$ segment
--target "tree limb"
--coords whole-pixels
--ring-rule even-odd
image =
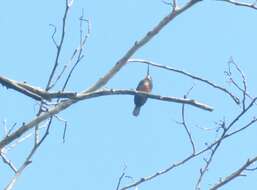
[[[220,181],[215,185],[211,188],[208,190],[216,190],[229,182],[238,177],[241,176],[243,171],[247,169],[247,167],[248,167],[252,164],[257,161],[257,156],[252,159],[248,159],[244,165],[243,165],[238,169],[231,174]]]
[[[157,95],[150,94],[133,90],[115,90],[111,89],[109,90],[100,90],[95,92],[87,93],[81,93],[72,99],[65,100],[61,102],[51,109],[48,110],[48,111],[41,114],[31,121],[29,123],[25,124],[8,136],[1,141],[0,142],[0,150],[15,139],[19,138],[23,133],[37,125],[43,121],[56,114],[65,109],[71,105],[79,101],[92,98],[109,95],[130,95],[141,94],[146,96],[151,99],[156,99],[158,100],[172,102],[186,104],[200,108],[208,111],[212,111],[214,109],[209,106],[192,99],[188,99],[172,97],[168,97]]]
[[[36,94],[25,88],[24,88],[17,83],[16,81],[8,79],[8,78],[1,76],[0,77],[0,83],[7,88],[13,89],[25,95],[34,99],[34,100],[41,101],[42,99],[40,95]]]
[[[113,68],[112,68],[102,77],[93,85],[84,92],[91,92],[96,90],[102,87],[119,71],[136,52],[146,44],[154,37],[171,21],[183,12],[191,7],[195,4],[201,1],[202,0],[191,0],[185,4],[183,7],[173,9],[171,13],[166,16],[151,30],[141,39],[140,40],[135,42],[133,46],[129,49],[125,55],[119,59],[119,61],[115,64]]]
[[[130,90],[110,89],[102,89],[104,90],[100,90],[93,92],[89,93],[85,93],[79,94],[73,99],[79,100],[83,100],[96,97],[110,95],[135,95],[137,94],[144,95],[151,99],[156,99],[156,100],[172,102],[177,103],[186,104],[200,108],[204,110],[211,111],[213,111],[213,108],[205,104],[204,104],[192,99],[180,98],[167,96],[163,96],[151,94],[139,91],[134,90]]]

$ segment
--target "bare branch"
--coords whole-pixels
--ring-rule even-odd
[[[80,63],[84,56],[83,53],[82,54],[86,42],[90,34],[91,29],[90,22],[89,20],[84,19],[84,13],[82,9],[82,14],[80,18],[80,43],[79,47],[75,50],[76,54],[78,54],[77,58],[67,77],[67,78],[63,86],[62,91],[64,91],[70,79],[73,72],[79,63]],[[87,32],[83,37],[83,22],[86,22],[87,24]],[[72,56],[71,63],[72,61],[74,56]]]
[[[112,68],[102,77],[93,85],[84,92],[91,92],[96,90],[102,87],[106,84],[107,84],[110,79],[119,71],[136,52],[146,44],[154,37],[170,22],[176,17],[197,3],[201,1],[202,0],[190,0],[190,1],[186,3],[186,5],[180,8],[177,8],[176,11],[173,11],[162,19],[161,21],[140,40],[135,42],[134,44],[120,60],[115,64],[113,68]]]
[[[57,51],[55,60],[54,65],[48,80],[46,87],[46,91],[50,90],[53,87],[51,83],[52,83],[52,80],[58,66],[59,62],[59,58],[62,48],[65,36],[66,22],[68,13],[70,6],[69,7],[69,2],[67,1],[64,14],[62,24],[62,31],[61,36],[60,43],[56,45],[57,47]]]
[[[62,139],[63,139],[63,143],[65,143],[66,137],[66,132],[68,124],[68,121],[67,121],[56,115],[53,116],[56,118],[58,118],[56,119],[64,123],[64,127]]]
[[[218,1],[222,1],[233,4],[239,6],[245,7],[252,8],[256,10],[257,10],[256,2],[251,3],[247,3],[233,0],[216,0]]]
[[[64,74],[66,69],[69,67],[67,66],[69,65],[65,64],[62,69],[61,71],[58,75],[54,81],[53,81],[51,86],[55,86],[57,83],[61,78]]]
[[[223,132],[220,138],[221,140],[215,145],[214,149],[210,149],[211,151],[211,153],[208,159],[205,159],[205,163],[206,162],[204,167],[200,169],[200,175],[196,184],[195,189],[196,190],[200,190],[201,188],[200,189],[200,184],[205,174],[205,172],[206,174],[211,163],[216,152],[220,146],[220,145],[222,141],[222,138],[223,140],[225,135],[227,131],[227,129],[225,127],[225,123],[223,123],[222,126],[224,125],[223,130]]]
[[[237,83],[233,78],[232,75],[232,71],[231,73],[230,67],[228,71],[225,71],[225,74],[228,78],[229,76],[229,82],[231,82],[237,89],[243,93],[243,96],[246,96],[243,98],[247,99],[245,98],[247,97],[252,100],[254,99],[247,91],[246,78],[243,73],[242,71],[239,71],[241,75],[243,82],[244,87],[243,88],[238,84]],[[236,66],[237,68],[241,70],[239,67],[240,66]],[[232,61],[235,63],[233,59]]]
[[[0,142],[0,149],[2,148],[11,142],[15,139],[19,138],[20,136],[28,130],[32,128],[36,125],[54,115],[65,109],[75,103],[82,100],[93,98],[101,96],[112,95],[132,95],[141,94],[146,96],[151,99],[155,99],[163,101],[167,101],[170,102],[187,104],[193,106],[203,109],[204,110],[211,111],[214,109],[209,106],[192,99],[187,99],[172,97],[168,97],[157,95],[150,94],[134,90],[115,90],[112,89],[108,90],[100,90],[95,92],[78,94],[77,96],[72,99],[67,100],[63,101],[58,104],[53,108],[39,115],[34,119],[28,123],[22,126],[10,135],[1,141]]]
[[[177,69],[170,67],[158,64],[151,61],[140,59],[129,59],[128,62],[137,62],[151,65],[155,67],[161,68],[167,70],[175,72],[186,76],[199,81],[211,86],[224,92],[227,94],[238,104],[240,103],[239,98],[234,95],[226,89],[225,88],[211,82],[205,79],[191,74],[182,70]]]
[[[68,98],[75,95],[74,93],[69,93],[65,95],[63,93],[57,92],[52,93],[48,93],[48,88],[44,90],[40,88],[31,86],[31,85],[8,79],[8,78],[0,76],[0,83],[8,88],[11,88],[28,96],[38,101],[42,101],[42,99],[51,100],[55,95],[55,98]],[[67,78],[65,82],[65,84],[62,90],[63,91],[67,84],[70,78],[73,71],[78,64],[82,59],[83,57],[82,53],[85,43],[89,36],[90,30],[90,23],[87,19],[86,21],[83,17],[80,17],[80,43],[79,48],[76,49],[70,61],[71,63],[78,52],[78,57]],[[61,49],[62,44],[64,39],[66,16],[64,16],[63,23],[64,24],[63,28],[62,39],[59,46],[54,39],[54,35],[56,31],[56,27],[52,37],[52,38],[56,45],[58,50],[57,51],[57,55],[56,59],[58,59]],[[87,32],[84,36],[83,38],[82,34],[82,22],[87,22],[88,26]],[[53,87],[60,78],[64,72],[67,67],[67,65],[65,65],[62,71],[58,76],[55,82],[51,83]],[[58,64],[55,64],[53,69],[53,73],[56,68]],[[51,78],[52,74],[49,79],[49,80],[53,80]],[[67,8],[65,13],[66,15],[67,13]],[[62,94],[61,96],[59,95]]]
[[[71,105],[77,101],[74,100],[68,100],[70,101],[65,101],[59,104],[53,108],[48,111],[41,114],[35,118],[27,124],[24,123],[21,127],[7,137],[3,139],[0,143],[0,150],[6,145],[10,143],[14,140],[18,138],[24,134],[27,131],[40,123],[45,120],[46,120],[55,114],[59,113],[62,109],[63,110]]]
[[[244,110],[239,113],[237,117],[234,118],[234,120],[232,120],[232,122],[228,125],[227,130],[230,130],[237,121],[244,115],[245,115],[246,111],[247,113],[248,111],[255,103],[257,99],[257,97],[255,97],[252,101]]]
[[[122,188],[119,190],[125,190],[129,189],[133,187],[135,187],[143,183],[151,180],[156,178],[157,177],[162,175],[177,167],[179,167],[179,166],[184,164],[188,161],[195,157],[195,155],[191,155],[187,157],[183,160],[176,163],[165,169],[155,173],[155,174],[152,175],[147,177],[144,177],[138,180],[133,183]]]
[[[247,169],[248,166],[249,168],[249,166],[257,161],[257,156],[252,159],[248,159],[244,165],[243,165],[238,169],[228,176],[216,183],[216,185],[215,185],[211,188],[209,189],[212,190],[216,190],[221,187],[223,186],[234,179],[241,176],[243,171]]]
[[[17,170],[13,163],[9,160],[7,159],[5,155],[1,152],[0,155],[4,163],[8,165],[13,171],[15,174],[17,171]]]
[[[239,129],[236,130],[232,132],[225,135],[225,137],[228,137],[235,134],[240,132],[251,126],[253,124],[257,122],[257,118],[253,118],[251,121],[244,126]]]
[[[166,5],[172,6],[172,3],[168,1],[162,0],[162,4],[163,3]]]
[[[246,102],[246,96],[249,96],[247,92],[247,85],[246,78],[243,72],[240,68],[235,62],[232,57],[231,57],[228,62],[228,71],[225,71],[226,76],[229,77],[229,81],[232,82],[233,85],[242,92],[243,96],[242,101],[243,109],[244,111],[246,104],[245,106]],[[241,75],[243,86],[243,88],[241,88],[233,78],[232,76],[232,72],[231,69],[232,71],[231,65],[233,65],[239,73]]]
[[[116,189],[117,190],[119,190],[121,183],[122,179],[127,176],[124,175],[126,174],[125,171],[127,167],[126,164],[123,169],[123,171],[120,177],[119,178],[118,183]]]
[[[172,2],[172,8],[173,6],[172,12],[175,12],[177,8],[177,1],[176,0],[172,0],[173,4]]]
[[[230,134],[225,135],[224,136],[225,132],[224,130],[223,133],[220,138],[211,144],[207,147],[201,150],[194,154],[192,154],[186,157],[182,160],[178,162],[173,164],[167,168],[163,170],[157,172],[152,175],[148,176],[149,177],[144,177],[134,182],[133,183],[122,188],[119,190],[126,190],[139,185],[145,182],[150,181],[160,176],[165,174],[178,167],[197,157],[210,150],[215,146],[216,148],[217,149],[220,145],[222,141],[230,137],[236,133],[229,135]],[[207,169],[212,159],[215,152],[213,154],[213,151],[209,159],[209,163],[207,167]],[[248,127],[250,126],[249,124]]]
[[[32,132],[29,133],[19,138],[14,142],[10,145],[6,147],[3,149],[2,150],[3,153],[6,153],[17,146],[18,145],[20,144],[31,137],[31,135],[32,137],[34,133]],[[41,126],[39,126],[39,130],[40,130],[47,127],[45,124]]]
[[[43,99],[40,96],[22,87],[17,84],[17,82],[6,78],[7,77],[0,76],[0,82],[2,85],[7,87],[8,88],[13,89],[17,91],[38,101],[40,101]]]
[[[192,154],[195,154],[195,146],[191,133],[188,128],[185,118],[185,104],[182,104],[181,117],[182,115],[182,123],[181,123],[185,129],[187,134],[192,147]],[[190,88],[186,95],[184,95],[184,99],[186,99],[189,94],[193,88],[194,87]]]
[[[11,88],[21,93],[38,101],[42,101],[43,99],[48,100],[59,98],[71,98],[75,97],[77,93],[75,92],[49,92],[38,87],[33,86],[26,83],[22,83],[17,81],[6,78],[7,77],[0,76],[0,83],[8,88]]]
[[[52,24],[50,24],[48,25],[54,28],[54,30],[51,37],[53,42],[58,50],[58,45],[55,39],[56,30],[56,26]]]
[[[15,127],[17,123],[14,123],[8,131],[6,135],[7,136],[12,132]]]
[[[204,104],[192,99],[188,99],[173,97],[167,96],[163,96],[151,94],[139,91],[133,90],[127,90],[109,89],[111,90],[103,89],[105,90],[100,90],[90,93],[86,93],[78,94],[75,99],[77,100],[86,99],[92,98],[100,96],[113,95],[134,95],[139,94],[144,95],[151,99],[154,99],[164,101],[172,102],[177,103],[181,103],[191,105],[202,109],[208,111],[213,111],[213,108],[205,104]]]
[[[236,134],[244,129],[237,132],[232,132],[234,133],[227,134],[228,130],[242,117],[242,114],[240,112],[233,121],[228,125],[230,127],[229,128],[224,126],[223,128],[224,130],[222,134],[219,138],[219,139],[213,142],[213,143],[199,151],[194,154],[192,154],[180,161],[176,163],[171,165],[165,169],[157,172],[152,175],[148,176],[149,177],[144,177],[134,182],[133,183],[122,188],[119,190],[126,190],[139,185],[143,183],[154,179],[169,172],[175,168],[179,167],[179,166],[183,165],[192,159],[193,159],[201,155],[207,151],[212,150],[212,152],[209,158],[206,163],[208,164],[204,167],[206,168],[206,172],[207,170],[218,147],[220,146],[221,142],[235,134]],[[246,109],[244,113],[245,114],[253,105],[257,98],[255,98]],[[245,129],[250,126],[256,121],[254,120],[246,125],[244,128]],[[214,148],[214,153],[213,150],[213,146]]]
[[[125,172],[123,172],[119,178],[118,183],[116,189],[117,190],[119,190],[121,182],[125,175]]]
[[[84,56],[83,52],[84,48],[86,42],[89,37],[91,29],[90,21],[84,18],[84,12],[82,9],[82,14],[79,19],[80,23],[80,38],[79,47],[75,49],[70,59],[68,64],[65,64],[61,72],[57,77],[55,81],[54,81],[52,85],[55,86],[56,84],[60,79],[64,73],[64,72],[68,67],[69,66],[73,64],[73,65],[66,79],[62,88],[62,91],[64,91],[70,79],[73,72],[79,63],[80,63]],[[86,22],[87,24],[87,31],[84,35],[83,32],[83,23]],[[77,58],[75,61],[74,59],[77,57]]]
[[[26,159],[19,169],[17,171],[15,175],[10,182],[5,188],[4,190],[12,190],[17,181],[17,180],[23,171],[28,165],[32,163],[31,159],[37,150],[44,141],[49,133],[50,125],[51,127],[52,117],[49,121],[47,128],[45,133],[41,139],[36,145],[35,143],[31,151],[28,155]]]
[[[255,168],[246,168],[245,171],[256,171],[257,169],[257,167],[253,167]]]

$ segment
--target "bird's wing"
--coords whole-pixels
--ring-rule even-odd
[[[140,91],[144,91],[144,90],[145,86],[144,88],[145,84],[144,85],[145,81],[143,80],[141,80],[138,85],[136,89],[136,90]]]

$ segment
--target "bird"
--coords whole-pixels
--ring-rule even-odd
[[[140,81],[136,89],[138,91],[140,91],[150,93],[152,91],[153,85],[151,76],[149,74],[149,67],[148,70],[146,77]],[[134,101],[135,107],[133,111],[133,115],[136,116],[138,116],[140,112],[141,106],[142,106],[146,103],[147,99],[147,96],[138,94],[137,93],[134,97]]]

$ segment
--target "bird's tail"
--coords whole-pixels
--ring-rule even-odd
[[[133,111],[133,114],[134,116],[138,116],[140,112],[140,108],[142,107],[136,106],[135,107]]]

